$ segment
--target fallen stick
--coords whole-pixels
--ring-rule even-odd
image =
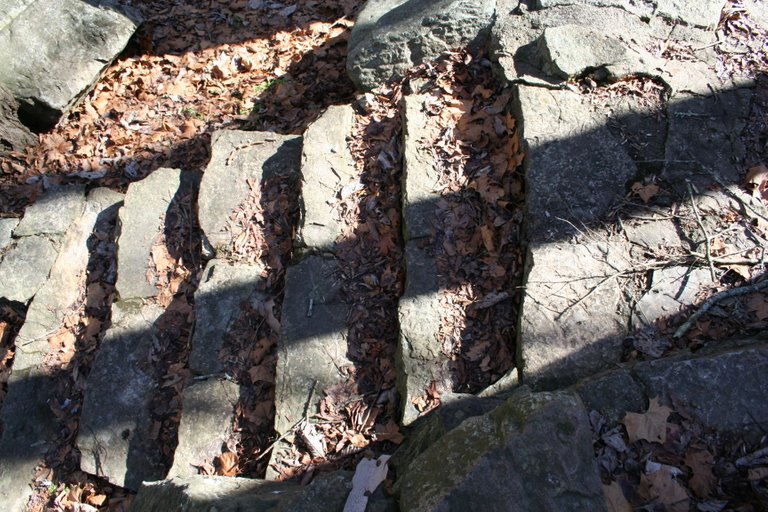
[[[710,237],[704,225],[695,202],[693,191],[693,187],[690,182],[687,182],[687,186],[693,210],[698,224],[704,236],[706,254],[706,258],[708,262],[712,283],[716,282],[717,277],[712,258],[711,249]]]
[[[706,300],[702,305],[698,311],[676,330],[673,336],[675,338],[680,338],[708,311],[716,304],[724,299],[748,294],[756,292],[768,287],[768,279],[746,286],[730,289],[715,295]]]

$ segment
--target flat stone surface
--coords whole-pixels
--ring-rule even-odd
[[[178,429],[178,444],[174,453],[174,461],[167,478],[182,476],[193,476],[199,472],[197,467],[205,462],[212,463],[214,458],[222,453],[222,445],[232,433],[235,409],[240,396],[240,387],[237,383],[227,380],[210,379],[193,383],[184,389],[181,419]]]
[[[650,289],[642,296],[636,305],[632,318],[634,327],[638,328],[652,324],[658,319],[672,317],[680,312],[687,306],[695,304],[700,293],[705,291],[707,286],[712,284],[709,269],[703,268],[690,269],[686,266],[676,266],[653,271]]]
[[[352,472],[338,471],[317,477],[307,486],[254,479],[211,476],[200,476],[179,477],[168,480],[143,483],[130,509],[131,512],[242,512],[247,511],[270,512],[342,512],[348,494],[352,487]],[[386,504],[387,500],[379,500],[377,504]],[[389,510],[381,507],[374,510]]]
[[[3,297],[9,300],[25,303],[29,301],[45,283],[49,275],[50,270],[58,255],[57,246],[47,238],[43,236],[32,236],[22,238],[12,247],[8,251],[0,264],[0,289]]]
[[[195,305],[196,319],[188,365],[192,372],[199,375],[207,375],[221,372],[225,369],[219,358],[219,354],[225,342],[231,323],[237,319],[241,311],[241,305],[258,290],[263,281],[258,267],[240,264],[231,264],[224,261],[215,259],[208,262],[204,271],[198,288],[195,293]]]
[[[22,124],[18,118],[18,103],[11,93],[0,85],[0,156],[12,151],[22,152],[27,146],[37,145],[38,139],[27,127]],[[0,20],[2,20],[2,12],[0,12]]]
[[[89,196],[79,218],[74,221],[64,237],[57,258],[50,271],[50,276],[36,294],[26,313],[25,321],[17,337],[13,371],[42,363],[44,356],[50,349],[48,337],[60,327],[66,314],[77,307],[81,292],[85,284],[86,272],[89,261],[88,241],[98,222],[108,222],[114,219],[117,212],[117,206],[123,199],[123,195],[106,189],[96,189]]]
[[[611,425],[617,424],[629,412],[641,413],[646,411],[648,398],[641,383],[634,379],[629,369],[621,369],[604,373],[594,377],[588,378],[574,385],[572,389],[578,393],[588,412],[595,411],[599,412],[606,420]]]
[[[485,43],[494,14],[496,2],[491,0],[385,0],[374,2],[368,2],[358,15],[348,43],[347,72],[358,89],[368,91],[375,89],[412,66],[432,60],[448,50],[468,46],[480,47]]]
[[[347,358],[347,329],[346,322],[348,307],[339,300],[340,281],[335,275],[339,268],[335,260],[318,256],[309,256],[287,269],[285,292],[276,374],[275,429],[280,434],[288,433],[295,423],[303,417],[307,406],[310,417],[318,411],[323,389],[346,380],[339,372],[339,368],[353,364]],[[279,446],[273,450],[273,462],[279,451]],[[308,404],[311,393],[313,401]],[[275,475],[268,472],[267,477]],[[314,395],[311,390],[314,383]]]
[[[414,242],[408,242],[405,249],[406,281],[404,293],[399,299],[398,312],[400,330],[396,358],[398,374],[397,382],[403,409],[401,421],[402,425],[408,425],[417,419],[420,413],[412,401],[426,394],[426,390],[434,381],[440,393],[452,388],[448,365],[451,358],[443,353],[437,337],[444,312],[440,302],[438,282],[438,274],[435,260]]]
[[[151,256],[151,249],[154,244],[160,241],[165,229],[164,221],[166,213],[177,194],[181,193],[182,179],[182,172],[178,169],[160,168],[145,178],[130,185],[125,197],[124,204],[119,213],[119,234],[117,239],[118,253],[118,276],[116,286],[119,297],[123,300],[154,297],[157,293],[155,276],[149,267]]]
[[[50,447],[49,443],[57,438],[60,427],[58,419],[53,414],[48,401],[55,391],[54,382],[43,374],[39,368],[20,370],[14,370],[8,381],[8,391],[5,397],[2,410],[3,434],[0,440],[0,498],[4,510],[15,512],[26,510],[26,504],[32,493],[31,485],[35,477],[35,468],[42,457]]]
[[[507,510],[512,502],[518,511],[564,510],[606,511],[599,474],[592,448],[592,435],[586,411],[577,396],[571,392],[534,393],[523,390],[512,395],[505,403],[487,414],[467,419],[461,425],[444,435],[428,449],[416,458],[398,479],[395,489],[401,503],[407,503],[410,511],[461,510]]]
[[[522,121],[522,135],[528,151],[523,166],[526,174],[526,207],[527,211],[526,230],[529,241],[538,242],[563,239],[577,232],[575,228],[602,219],[617,200],[624,196],[627,182],[637,174],[637,167],[620,140],[609,130],[605,113],[597,111],[581,95],[568,91],[550,90],[536,87],[516,86],[516,100],[513,105],[517,119]]]
[[[704,354],[697,357],[664,359],[640,363],[635,368],[635,373],[646,388],[649,397],[660,397],[662,404],[671,405],[671,397],[706,428],[742,436],[748,442],[757,442],[765,433],[762,426],[768,423],[768,403],[765,399],[765,377],[768,373],[768,347],[764,343],[711,354]]]
[[[4,250],[7,246],[8,248],[13,241],[12,236],[13,231],[19,223],[19,219],[13,218],[2,218],[0,221],[0,252]]]
[[[554,7],[564,5],[580,4],[598,7],[618,7],[644,17],[654,15],[684,22],[688,24],[706,27],[713,27],[718,23],[723,3],[718,0],[658,0],[654,2],[625,0],[533,0],[533,6],[538,9]]]
[[[543,69],[547,74],[564,79],[577,78],[589,70],[602,67],[608,70],[610,76],[622,76],[632,72],[635,58],[619,40],[598,30],[576,25],[564,25],[545,29],[539,41],[539,51],[544,60]]]
[[[661,219],[648,222],[630,222],[624,221],[623,228],[628,241],[644,248],[654,250],[677,248],[683,247],[683,243],[680,238],[677,228],[673,220]]]
[[[200,225],[208,242],[214,250],[226,247],[231,241],[231,235],[228,230],[229,218],[236,209],[247,200],[251,192],[249,180],[259,187],[263,180],[276,176],[298,176],[300,164],[301,144],[302,138],[298,136],[288,136],[267,132],[252,132],[229,130],[220,130],[213,134],[211,142],[211,159],[202,177],[198,199],[198,214]]]
[[[21,104],[23,114],[39,129],[48,129],[85,94],[107,66],[124,48],[141,21],[134,10],[130,17],[113,2],[88,2],[76,0],[45,1],[3,0],[0,10],[0,69],[4,70],[0,83],[9,89]]]
[[[14,231],[14,236],[19,237],[43,234],[59,235],[65,233],[75,220],[79,218],[82,213],[85,202],[84,185],[71,185],[52,188],[26,209],[23,217]]]
[[[341,233],[342,224],[333,206],[342,192],[343,187],[353,184],[353,179],[356,174],[354,159],[347,143],[347,138],[351,136],[354,119],[354,112],[351,105],[330,106],[320,117],[307,127],[304,136],[301,167],[301,215],[297,232],[297,242],[308,249],[328,249],[333,247],[336,239]]]
[[[434,135],[429,128],[428,116],[424,108],[424,102],[427,97],[423,95],[405,95],[403,99],[402,109],[404,122],[403,139],[404,143],[402,185],[402,190],[404,237],[407,241],[431,236],[434,229],[436,203],[440,197],[438,182],[440,174],[436,166],[430,145],[427,141],[433,140]]]
[[[163,478],[167,470],[161,463],[159,449],[152,444],[149,404],[156,387],[149,361],[150,349],[154,342],[153,325],[163,313],[162,309],[154,304],[142,305],[137,301],[115,303],[112,308],[112,325],[106,333],[87,380],[77,443],[81,453],[81,470],[100,476],[119,486],[137,491],[142,481]]]
[[[539,388],[550,389],[573,383],[579,379],[598,372],[618,362],[622,352],[622,340],[627,333],[629,310],[623,291],[629,284],[616,278],[616,274],[632,268],[626,245],[612,242],[586,242],[575,244],[531,244],[528,255],[525,294],[522,300],[517,344],[518,354],[517,361],[523,383]]]

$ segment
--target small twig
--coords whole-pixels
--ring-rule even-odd
[[[768,279],[763,281],[746,286],[730,289],[713,296],[703,303],[699,310],[675,331],[673,338],[681,338],[704,314],[716,304],[724,299],[756,292],[768,287]]]
[[[748,467],[766,464],[768,461],[768,447],[764,447],[750,454],[748,454],[738,459],[735,464],[738,467]]]
[[[585,295],[580,298],[575,302],[566,307],[556,318],[557,322],[570,310],[574,308],[583,302],[591,296],[596,290],[609,281],[620,276],[624,274],[622,271],[617,273],[613,274],[606,277],[596,285]]]
[[[274,448],[279,442],[283,440],[289,435],[294,432],[304,423],[309,421],[309,411],[317,382],[315,379],[310,389],[310,393],[306,403],[303,417],[297,421],[288,429],[282,434],[254,459],[254,462],[260,460]]]
[[[693,210],[698,224],[704,235],[705,246],[706,250],[706,256],[709,266],[712,283],[717,281],[717,276],[712,258],[710,238],[708,232],[703,223],[694,199],[693,188],[690,182],[687,182],[688,190]]]

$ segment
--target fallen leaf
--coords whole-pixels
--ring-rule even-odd
[[[237,454],[233,452],[225,452],[217,457],[218,467],[216,474],[229,477],[237,475]]]
[[[652,183],[645,185],[639,182],[637,182],[632,185],[631,189],[633,193],[639,196],[644,203],[647,203],[654,197],[658,194],[660,189],[658,185]]]
[[[640,414],[631,412],[627,412],[622,422],[626,427],[630,443],[643,439],[652,442],[657,442],[663,444],[666,440],[667,419],[672,410],[666,406],[662,406],[657,397],[650,400],[648,412]]]
[[[612,481],[610,485],[603,485],[603,491],[605,499],[609,512],[632,512],[633,508],[625,497],[620,485],[617,481]]]
[[[747,301],[747,310],[754,313],[760,321],[768,319],[768,300],[766,300],[766,296],[763,294],[755,294]]]
[[[690,488],[696,496],[703,499],[707,497],[714,491],[717,480],[712,471],[714,457],[709,451],[693,448],[686,453],[685,459],[685,463],[692,471],[692,476],[689,480],[688,484]]]
[[[763,163],[750,168],[747,173],[745,180],[746,187],[751,190],[751,194],[755,197],[761,197],[768,188],[768,168]]]
[[[653,463],[649,463],[646,467],[646,471],[641,476],[641,483],[648,489],[651,499],[656,500],[665,505],[667,512],[688,512],[690,499],[684,486],[676,479],[675,474],[679,472],[679,469],[669,465]]]

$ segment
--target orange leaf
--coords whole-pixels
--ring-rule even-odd
[[[644,185],[638,182],[637,182],[632,185],[631,191],[639,196],[644,203],[648,202],[655,196],[659,193],[659,186],[655,184]]]
[[[237,473],[237,455],[233,452],[226,452],[217,457],[218,463],[218,467],[217,474],[224,476],[235,476]]]

